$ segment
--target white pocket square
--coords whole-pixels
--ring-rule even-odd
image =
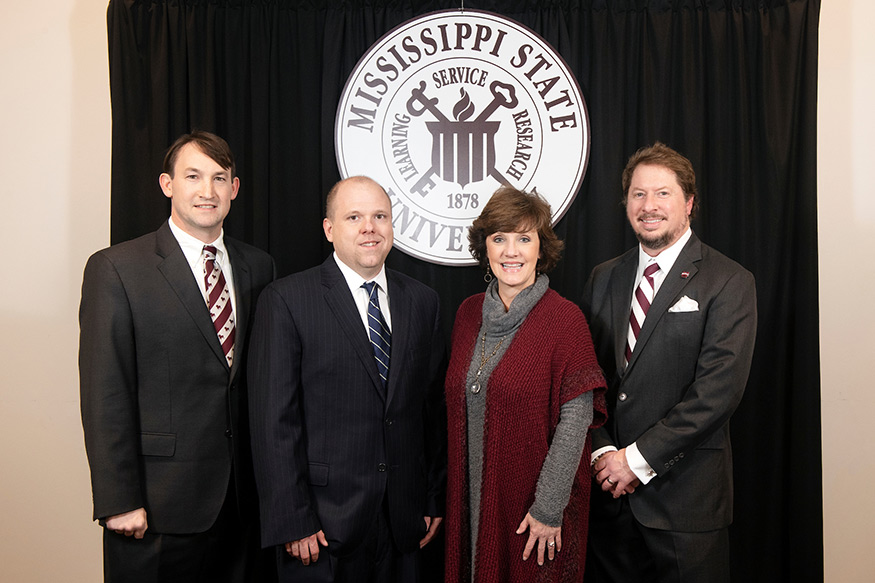
[[[694,312],[699,310],[697,301],[692,299],[685,295],[676,302],[668,311],[671,312]]]

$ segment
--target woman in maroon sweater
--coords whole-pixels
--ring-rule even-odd
[[[449,465],[447,515],[446,583],[477,582],[581,581],[584,568],[591,477],[588,460],[590,447],[589,429],[605,421],[604,390],[605,382],[594,353],[587,324],[579,308],[550,289],[546,273],[556,265],[563,246],[552,231],[550,207],[539,195],[504,187],[495,193],[469,231],[469,249],[486,271],[487,291],[466,299],[458,310],[452,336],[452,353],[446,381],[449,443]]]

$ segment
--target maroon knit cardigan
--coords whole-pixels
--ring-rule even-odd
[[[529,534],[516,535],[515,531],[533,503],[537,481],[558,421],[562,404],[588,391],[595,391],[593,427],[602,425],[607,417],[604,397],[605,381],[596,359],[586,320],[577,306],[548,289],[526,318],[489,379],[484,427],[484,451],[478,545],[476,551],[476,583],[555,582],[580,581],[584,572],[591,477],[589,461],[591,439],[589,435],[562,522],[562,552],[539,568],[535,554],[524,562],[521,557]],[[467,298],[458,310],[452,336],[452,352],[445,385],[448,415],[448,483],[446,517],[446,583],[457,583],[471,581],[469,505],[467,475],[466,376],[473,356],[480,358],[478,333],[481,326],[484,293]]]

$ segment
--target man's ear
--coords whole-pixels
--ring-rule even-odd
[[[168,198],[172,198],[172,177],[167,173],[162,173],[159,177],[159,184],[164,194]]]
[[[232,181],[232,191],[230,199],[235,200],[238,193],[240,184],[239,177],[235,176]]]

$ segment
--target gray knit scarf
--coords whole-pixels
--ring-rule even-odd
[[[485,408],[489,377],[500,361],[526,317],[550,287],[548,275],[540,274],[532,285],[519,292],[507,311],[498,293],[498,280],[493,280],[487,288],[482,309],[482,324],[476,340],[471,362],[467,375],[466,396],[467,414],[468,470],[472,573],[474,572],[474,562],[479,523],[479,513],[482,473]],[[490,355],[500,341],[501,345],[483,367],[479,376],[480,390],[476,395],[469,389],[477,377],[481,362],[481,354],[484,350],[482,339],[485,333],[485,355]]]

